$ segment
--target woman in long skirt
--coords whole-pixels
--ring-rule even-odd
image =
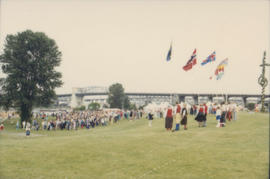
[[[151,111],[148,113],[149,127],[152,127],[153,115]]]
[[[221,111],[220,126],[221,127],[225,127],[226,120],[227,106],[223,103],[222,102]]]
[[[184,130],[187,130],[187,117],[188,113],[186,108],[186,104],[185,103],[181,113],[182,118],[181,123],[181,125],[184,125]]]
[[[167,131],[170,131],[172,129],[173,121],[173,114],[171,106],[169,106],[167,110],[167,112],[165,120],[165,127]]]
[[[204,113],[205,109],[203,105],[204,104],[200,104],[199,109],[199,111],[195,119],[197,122],[198,120],[199,126],[199,127],[203,127],[203,121],[205,121],[205,114]]]
[[[230,107],[226,107],[228,108],[226,115],[226,119],[229,121],[231,121],[232,116],[231,109]]]

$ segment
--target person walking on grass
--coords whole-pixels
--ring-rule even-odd
[[[208,108],[205,102],[204,105],[204,116],[203,127],[206,127],[206,123],[207,119]]]
[[[30,136],[31,125],[28,121],[26,124],[26,136]]]
[[[218,106],[216,110],[216,117],[217,123],[216,127],[220,127],[221,111],[220,106]]]
[[[231,110],[232,112],[231,105],[232,104],[228,104],[227,107],[226,119],[230,122],[232,117],[232,113]]]
[[[149,127],[152,127],[153,115],[154,114],[150,111],[148,114],[149,125],[148,123]]]
[[[165,127],[167,131],[171,131],[173,123],[173,111],[171,106],[169,104],[167,111],[165,121]]]
[[[0,126],[0,131],[4,130],[4,125],[3,122]]]
[[[232,105],[232,117],[233,121],[236,121],[237,119],[237,107],[235,103]]]
[[[18,119],[16,125],[16,129],[17,131],[20,127],[20,123]]]
[[[180,115],[181,111],[181,107],[179,103],[177,101],[176,104],[176,116],[175,117],[176,121],[175,119],[176,125],[176,126],[174,130],[171,132],[178,131],[180,130],[180,124],[181,116]]]
[[[220,123],[220,127],[225,127],[226,119],[227,107],[223,101],[221,108],[221,114]]]
[[[24,121],[23,120],[22,125],[23,129],[27,128],[26,127],[26,122]]]
[[[184,125],[184,130],[187,130],[187,118],[188,112],[187,111],[186,104],[184,104],[181,114],[182,120],[181,121],[181,125]]]

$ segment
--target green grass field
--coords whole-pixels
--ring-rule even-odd
[[[145,119],[134,121],[121,120],[120,123],[88,130],[85,129],[76,131],[31,131],[31,136],[26,138],[22,130],[17,131],[9,127],[0,133],[0,178],[8,179],[27,178],[32,178],[36,179],[47,178],[67,179],[72,178],[107,178],[145,178],[149,179],[178,178],[218,179],[222,178],[227,179],[238,178],[249,179],[264,179],[268,178],[269,172],[269,118],[268,114],[256,113],[244,113],[238,113],[238,121],[228,122],[226,128],[215,128],[216,122],[213,115],[208,117],[208,126],[205,128],[198,128],[193,116],[189,116],[188,121],[188,131],[181,130],[173,133],[165,131],[164,126],[164,119],[154,119],[152,128],[148,127],[148,121]]]

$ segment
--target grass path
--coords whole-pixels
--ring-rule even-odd
[[[238,113],[238,121],[227,123],[227,127],[223,128],[215,128],[216,122],[213,116],[208,117],[208,126],[205,128],[198,128],[197,124],[191,116],[189,116],[188,127],[187,131],[182,130],[173,133],[165,131],[164,126],[164,119],[154,119],[153,123],[153,127],[149,128],[147,119],[143,119],[135,121],[125,121],[106,127],[99,127],[91,130],[65,131],[46,131],[32,132],[32,136],[28,138],[23,135],[18,135],[24,131],[18,131],[11,129],[6,130],[0,133],[0,178],[72,178],[156,178],[204,178],[208,179],[215,178],[255,178],[268,178],[269,156],[269,119],[268,114],[254,113],[255,114],[243,113]]]

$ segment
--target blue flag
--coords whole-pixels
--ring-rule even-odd
[[[165,60],[170,61],[171,59],[172,49],[172,45],[170,45],[170,48],[167,55],[167,59]]]

